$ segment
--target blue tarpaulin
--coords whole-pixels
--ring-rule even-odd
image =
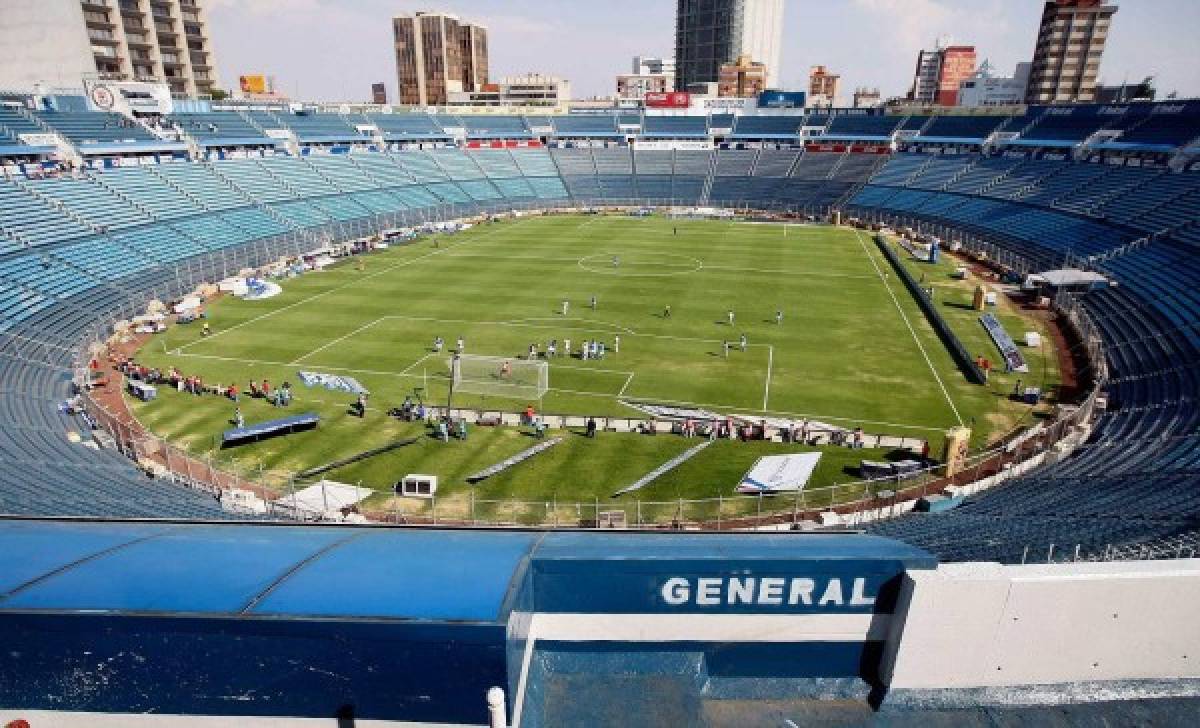
[[[306,413],[300,415],[268,421],[243,427],[228,429],[222,435],[222,446],[235,445],[258,440],[267,437],[294,432],[300,429],[307,429],[317,426],[320,417],[315,413]]]

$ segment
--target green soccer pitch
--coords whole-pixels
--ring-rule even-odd
[[[929,439],[937,449],[945,429],[962,424],[974,427],[976,446],[1010,429],[1032,413],[1005,398],[1017,379],[1051,389],[1057,382],[1057,364],[1049,349],[1028,354],[1033,371],[1024,375],[995,374],[987,387],[968,384],[869,234],[846,228],[615,216],[555,215],[481,224],[459,234],[435,236],[283,282],[280,296],[256,302],[221,297],[208,307],[212,335],[202,338],[199,324],[174,326],[148,343],[139,354],[140,363],[202,375],[206,385],[291,382],[296,398],[289,411],[244,398],[240,404],[248,424],[309,410],[323,417],[319,429],[221,452],[213,446],[235,409],[227,399],[163,392],[155,402],[130,404],[148,429],[194,451],[242,468],[295,472],[418,433],[419,425],[392,421],[384,414],[419,387],[427,404],[445,405],[449,381],[448,353],[462,336],[467,354],[518,358],[556,338],[561,355],[549,360],[549,389],[542,401],[456,394],[452,404],[518,412],[530,403],[551,414],[641,417],[631,402],[700,407],[725,413],[811,420],[895,436]],[[577,437],[477,487],[497,497],[605,497],[692,445],[682,438],[605,434],[595,440]],[[530,446],[531,439],[509,428],[473,428],[468,442],[447,444],[429,440],[325,475],[384,491],[408,471],[441,475],[441,494],[467,488],[464,477]],[[757,456],[804,447],[721,442],[641,493],[668,498],[726,495]],[[1000,358],[967,306],[972,285],[950,280],[949,267],[913,263],[938,289],[949,319],[972,352]],[[300,370],[352,376],[372,392],[365,420],[346,414],[352,395],[299,385]],[[851,465],[872,452],[825,456],[810,488],[854,479]],[[1025,330],[1047,331],[1043,324],[1004,307],[999,316],[1015,339]],[[587,338],[604,342],[608,353],[601,360],[578,359],[579,343]],[[570,339],[576,356],[561,357],[563,340]],[[431,342],[440,335],[447,350],[435,354]]]

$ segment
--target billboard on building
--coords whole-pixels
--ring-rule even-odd
[[[759,108],[805,108],[807,97],[806,91],[794,91],[793,92],[773,90],[766,90],[759,94],[758,101]]]
[[[644,101],[646,108],[662,108],[685,109],[689,107],[691,103],[691,95],[687,92],[647,92],[644,97]]]
[[[377,82],[372,84],[371,90],[372,94],[372,102],[376,104],[387,104],[387,96],[386,87],[383,82]]]
[[[239,82],[241,91],[246,93],[261,94],[269,93],[269,85],[266,75],[243,75],[239,77]]]

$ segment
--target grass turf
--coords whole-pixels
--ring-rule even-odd
[[[263,301],[217,300],[208,309],[214,335],[203,339],[197,325],[173,327],[142,350],[142,363],[201,374],[207,383],[292,382],[297,396],[290,413],[312,410],[323,416],[318,430],[222,452],[213,446],[234,410],[227,400],[166,392],[153,403],[135,403],[135,412],[150,429],[191,449],[243,468],[294,472],[412,434],[417,426],[389,421],[382,413],[420,386],[428,402],[445,403],[448,383],[445,356],[431,353],[432,338],[465,338],[467,353],[514,357],[550,340],[601,338],[611,349],[602,361],[557,358],[550,361],[550,390],[541,405],[546,412],[637,417],[624,400],[698,404],[724,412],[802,417],[939,442],[941,431],[962,421],[974,424],[978,444],[1030,414],[1005,399],[1013,380],[1000,374],[985,388],[967,383],[867,235],[843,228],[587,216],[552,216],[486,224],[456,235],[429,238],[348,264],[283,282],[283,294]],[[600,499],[688,447],[682,438],[607,434],[591,442],[577,437],[477,487],[476,498]],[[531,440],[509,428],[473,430],[469,442],[444,445],[428,440],[327,475],[382,490],[408,471],[440,475],[445,498],[466,497],[465,476],[530,446]],[[638,498],[666,499],[726,496],[757,455],[787,450],[781,445],[721,443],[638,493]],[[300,369],[352,375],[372,390],[372,410],[364,421],[345,415],[351,396],[297,385]],[[851,480],[856,460],[883,454],[828,450],[810,488]],[[948,318],[972,351],[996,352],[970,311],[947,306]],[[969,288],[950,280],[947,267],[913,263],[946,290],[944,301],[969,300]],[[471,395],[455,397],[455,405],[520,410],[527,401]],[[1024,381],[1053,383],[1057,375],[1053,356],[1034,357]],[[282,415],[261,401],[241,403],[250,423]],[[1007,307],[1000,316],[1015,338],[1032,324]],[[721,342],[745,333],[750,346],[723,356]],[[620,354],[610,353],[615,335],[621,336]],[[559,310],[563,299],[572,302],[566,317]],[[737,315],[733,327],[725,319],[729,308]]]

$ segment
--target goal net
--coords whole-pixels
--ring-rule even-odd
[[[540,399],[548,390],[548,363],[543,361],[533,361],[511,357],[495,357],[463,354],[448,361],[455,392],[522,399]]]

